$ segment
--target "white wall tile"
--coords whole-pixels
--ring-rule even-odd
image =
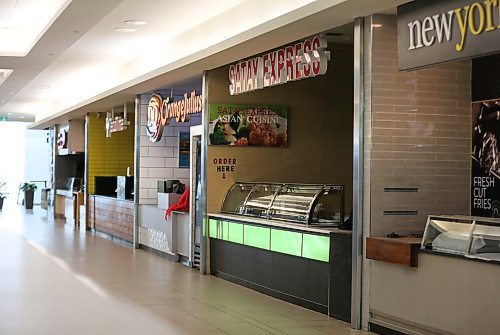
[[[162,140],[164,139],[167,146],[176,147],[178,146],[179,138],[175,136],[171,136],[165,137],[165,135],[162,139]]]
[[[143,188],[156,188],[157,186],[157,179],[155,178],[147,178],[149,177],[143,178],[141,176],[140,181],[140,187]]]
[[[149,168],[148,171],[148,177],[152,178],[165,179],[170,179],[174,177],[174,175],[173,168]]]
[[[174,169],[174,178],[180,178],[189,179],[190,175],[190,169],[186,168],[182,169]]]
[[[154,157],[142,157],[140,161],[141,167],[165,167],[165,160],[164,158]]]
[[[147,197],[151,199],[155,199],[157,202],[157,190],[156,188],[154,189],[147,189]]]
[[[140,147],[140,155],[141,157],[148,156],[149,156],[149,147]]]
[[[165,166],[168,167],[177,168],[178,166],[178,158],[165,158]]]
[[[149,156],[152,157],[172,157],[173,155],[173,148],[171,147],[149,147]]]

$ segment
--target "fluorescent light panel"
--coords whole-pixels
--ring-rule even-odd
[[[0,56],[25,56],[45,31],[70,1],[71,0],[46,0],[42,1],[36,0],[9,0],[0,2]]]

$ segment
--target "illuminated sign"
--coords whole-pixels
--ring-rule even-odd
[[[170,96],[163,99],[160,94],[153,94],[150,99],[148,105],[146,130],[149,138],[152,142],[157,142],[161,140],[161,138],[165,124],[169,125],[170,119],[175,118],[177,122],[185,122],[189,121],[189,115],[202,112],[203,104],[201,95],[196,95],[196,91],[192,91],[189,95],[185,92],[184,99],[178,101],[172,102]]]
[[[67,147],[68,133],[69,132],[65,129],[60,129],[62,130],[59,130],[57,138],[57,147],[59,150],[68,148]]]
[[[492,53],[500,51],[500,0],[473,1],[469,0],[448,0],[446,1],[415,1],[398,7],[398,64],[400,69],[409,69],[460,59]]]
[[[313,77],[325,74],[327,70],[327,63],[330,58],[330,52],[326,50],[327,42],[319,36],[314,37],[259,56],[230,65],[229,70],[229,91],[230,95],[235,95],[289,82]]]

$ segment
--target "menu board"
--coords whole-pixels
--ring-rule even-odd
[[[472,121],[473,125],[472,144],[471,205],[471,215],[475,216],[492,217],[500,217],[500,99],[474,103],[472,109],[473,114]]]
[[[288,111],[286,106],[272,105],[250,105],[228,104],[211,104],[209,107],[210,114],[209,125],[209,145],[251,146],[278,147],[286,147],[288,142],[287,139],[287,133]]]

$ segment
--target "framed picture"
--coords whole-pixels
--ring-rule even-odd
[[[190,133],[188,132],[179,132],[179,141],[178,152],[179,164],[179,168],[189,168],[190,160]]]

